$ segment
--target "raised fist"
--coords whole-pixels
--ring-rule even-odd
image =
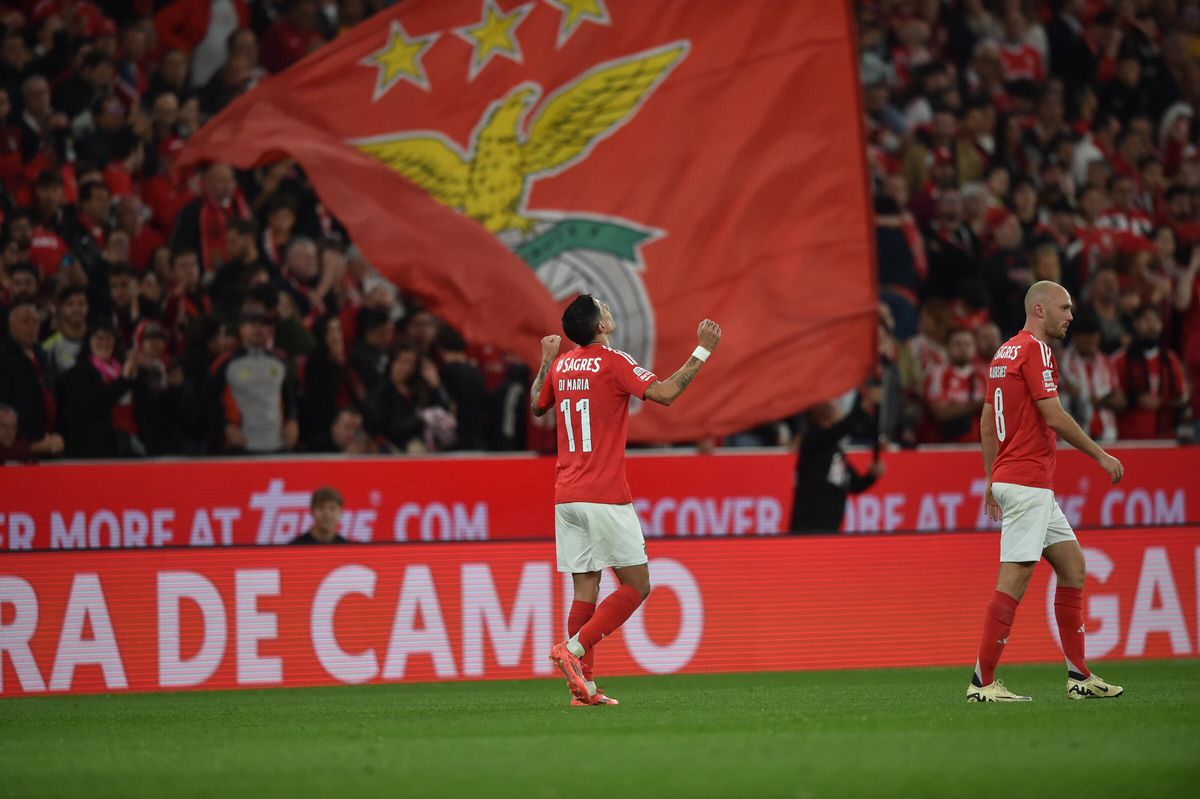
[[[558,335],[548,335],[541,340],[542,352],[543,361],[550,361],[558,354],[562,337]]]
[[[706,319],[700,323],[697,333],[699,345],[710,351],[710,352],[716,349],[719,343],[721,335],[721,329],[719,325],[712,320]]]

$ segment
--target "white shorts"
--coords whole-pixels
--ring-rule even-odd
[[[1077,540],[1073,530],[1056,501],[1052,490],[1007,483],[992,483],[992,493],[1003,513],[1001,532],[1001,562],[1035,562],[1041,560],[1043,549],[1060,542]]]
[[[638,517],[632,504],[619,505],[583,502],[570,502],[555,505],[555,523],[558,572],[581,573],[599,571],[607,567],[618,568],[648,563],[645,542]]]

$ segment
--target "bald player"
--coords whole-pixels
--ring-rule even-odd
[[[1085,638],[1082,594],[1085,578],[1085,559],[1073,531],[1054,498],[1053,481],[1057,435],[1094,459],[1116,484],[1125,473],[1122,464],[1096,444],[1062,408],[1057,391],[1058,370],[1049,342],[1063,339],[1073,318],[1070,294],[1056,282],[1035,282],[1025,297],[1026,322],[1022,330],[998,349],[989,367],[986,398],[981,417],[982,450],[987,481],[984,504],[989,517],[1002,522],[999,575],[995,592],[987,608],[975,672],[966,693],[967,702],[1000,702],[1031,701],[1031,697],[1014,694],[993,676],[1011,630],[1018,605],[1040,558],[1046,558],[1058,576],[1054,612],[1067,667],[1067,697],[1074,699],[1118,697],[1124,689],[1108,683],[1089,671],[1084,660]]]

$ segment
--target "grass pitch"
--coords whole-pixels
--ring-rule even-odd
[[[232,692],[0,700],[0,796],[116,796],[391,797],[667,797],[1027,796],[1079,797],[1188,796],[1200,789],[1200,661],[1113,663],[1098,670],[1128,692],[1117,700],[1074,702],[1064,698],[1065,673],[1059,666],[1003,667],[1002,676],[1015,690],[1035,696],[1032,704],[977,706],[963,702],[968,669],[938,669],[615,678],[603,682],[609,693],[624,702],[620,707],[570,708],[562,681],[427,684]]]

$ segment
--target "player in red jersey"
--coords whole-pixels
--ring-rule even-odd
[[[557,358],[561,339],[555,334],[542,339],[542,365],[532,388],[531,409],[539,417],[553,410],[557,414],[558,444],[555,497],[555,521],[558,570],[573,574],[574,598],[568,617],[568,640],[553,647],[549,656],[566,677],[575,705],[617,704],[596,688],[592,672],[595,645],[622,625],[651,592],[645,543],[626,478],[624,461],[630,396],[669,406],[687,388],[720,340],[720,326],[706,319],[698,327],[699,345],[679,370],[665,381],[638,365],[631,356],[608,346],[616,326],[608,306],[584,293],[569,305],[563,315],[563,331],[578,346]],[[621,586],[597,606],[602,570],[612,567]]]
[[[1057,435],[1096,460],[1115,484],[1123,477],[1123,465],[1094,442],[1063,409],[1058,398],[1058,371],[1049,341],[1064,338],[1072,318],[1070,294],[1056,282],[1040,281],[1031,287],[1025,296],[1026,326],[996,351],[989,369],[987,395],[981,417],[982,448],[987,482],[985,505],[990,518],[1002,521],[1000,565],[997,587],[986,613],[976,669],[966,693],[967,701],[1029,701],[1031,697],[1015,695],[993,676],[1009,636],[1017,608],[1039,559],[1044,557],[1056,572],[1055,616],[1068,671],[1067,694],[1069,698],[1110,698],[1122,694],[1123,688],[1108,684],[1088,670],[1084,659],[1085,641],[1082,589],[1085,581],[1085,560],[1074,533],[1056,501],[1052,490]]]

